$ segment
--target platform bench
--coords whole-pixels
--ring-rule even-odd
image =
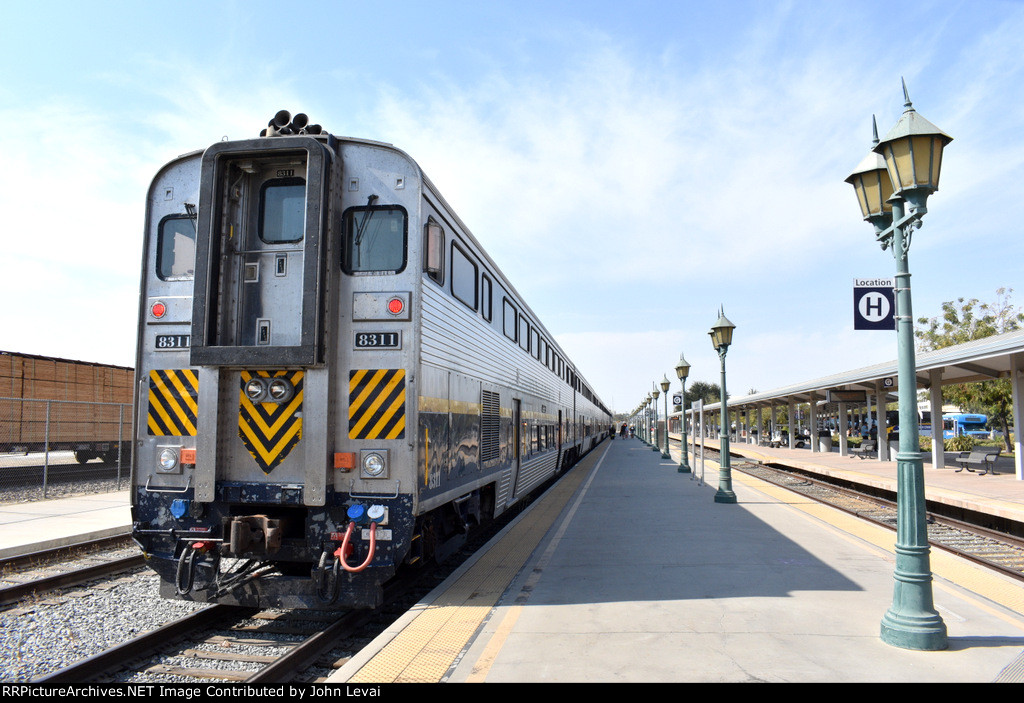
[[[969,452],[960,452],[956,460],[962,467],[955,472],[959,472],[966,468],[970,472],[975,472],[971,466],[982,466],[986,469],[978,475],[984,475],[987,473],[994,473],[994,462],[1001,455],[1002,448],[987,448],[985,449],[976,449]]]
[[[868,440],[863,442],[859,447],[851,447],[848,451],[862,459],[869,456],[873,453],[877,451],[877,441]]]

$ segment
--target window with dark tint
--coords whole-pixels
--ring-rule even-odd
[[[405,268],[407,249],[407,224],[405,210],[398,207],[375,206],[352,208],[346,212],[345,221],[343,267],[347,273],[364,272],[399,272]]]
[[[530,351],[530,339],[529,335],[530,331],[530,327],[527,318],[521,315],[520,318],[519,333],[518,337],[521,348],[527,351]]]
[[[444,231],[438,223],[431,216],[424,228],[424,270],[429,278],[439,284],[443,284],[444,268]]]
[[[291,243],[301,241],[304,235],[305,219],[306,188],[303,180],[295,178],[269,180],[263,185],[261,192],[259,236],[265,243]]]
[[[513,341],[517,341],[517,328],[518,314],[516,308],[512,306],[508,299],[504,299],[503,304],[503,330],[506,337]]]
[[[186,215],[176,215],[165,218],[160,224],[158,231],[157,274],[163,280],[173,280],[190,279],[194,277],[196,225],[194,221]]]
[[[478,270],[476,265],[460,247],[453,242],[452,247],[451,292],[460,301],[473,310],[477,310],[477,282]]]
[[[480,307],[483,318],[488,321],[492,321],[492,286],[491,281],[486,274],[482,276],[481,285],[481,296]]]

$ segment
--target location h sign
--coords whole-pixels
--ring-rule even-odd
[[[854,278],[854,330],[895,330],[895,303],[894,278],[876,278],[868,279]]]

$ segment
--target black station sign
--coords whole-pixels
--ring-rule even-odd
[[[867,279],[855,278],[854,283],[854,330],[895,330],[895,301],[894,278],[877,278]]]

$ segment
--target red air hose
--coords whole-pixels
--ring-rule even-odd
[[[371,521],[370,528],[369,552],[365,560],[361,565],[353,567],[348,565],[346,558],[346,554],[348,550],[350,537],[355,527],[355,522],[350,522],[343,539],[341,547],[335,551],[335,555],[338,559],[345,570],[353,573],[362,571],[370,564],[375,554],[375,548],[376,540],[375,535],[376,523]]]

